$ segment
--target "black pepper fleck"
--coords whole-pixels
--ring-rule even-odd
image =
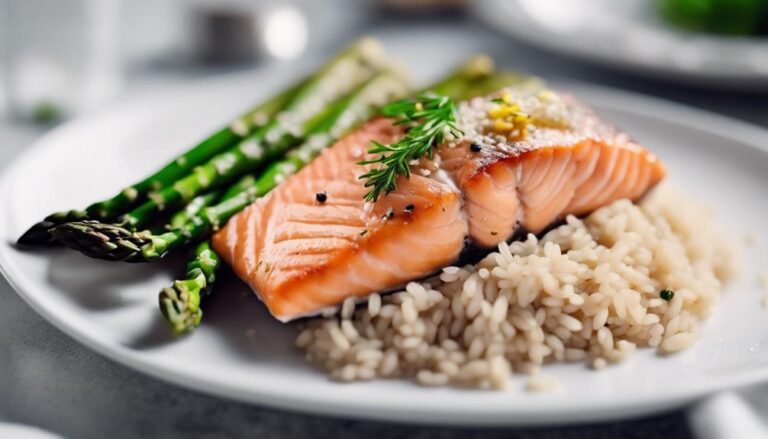
[[[368,230],[366,229],[365,229],[358,234],[361,236],[365,236],[367,234]]]
[[[674,291],[666,289],[664,289],[660,291],[660,296],[663,300],[668,301],[672,300],[674,296]]]
[[[413,204],[407,204],[409,205],[405,206],[405,209],[404,209],[406,213],[411,213],[414,211],[415,207]]]
[[[325,191],[321,192],[319,192],[315,194],[316,201],[320,203],[323,203],[327,201],[327,195]]]
[[[475,152],[479,152],[483,149],[482,148],[479,144],[475,143],[471,143],[470,148],[471,151]]]
[[[388,208],[386,212],[382,217],[382,218],[386,219],[390,219],[394,218],[395,214],[393,208],[391,207],[389,208]]]
[[[499,235],[498,234],[498,232],[494,231],[492,231],[489,233],[493,236]]]

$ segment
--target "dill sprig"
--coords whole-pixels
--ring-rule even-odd
[[[367,151],[372,154],[379,154],[376,158],[359,162],[358,165],[378,164],[378,166],[358,178],[366,179],[365,186],[371,188],[365,196],[366,201],[376,201],[382,193],[387,194],[395,190],[398,176],[410,177],[410,162],[426,155],[431,160],[433,156],[433,148],[443,142],[447,134],[457,138],[464,134],[456,125],[457,107],[450,97],[427,93],[412,99],[403,100],[384,106],[381,111],[382,115],[395,118],[395,125],[406,125],[408,129],[404,137],[396,143],[386,145],[376,141],[372,142],[374,146]]]

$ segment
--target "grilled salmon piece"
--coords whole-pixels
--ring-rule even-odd
[[[384,118],[374,119],[321,154],[317,159],[268,194],[231,219],[213,238],[214,248],[257,293],[275,317],[284,321],[321,312],[325,308],[337,306],[349,297],[363,297],[373,292],[395,288],[408,281],[424,277],[457,260],[468,239],[477,247],[490,248],[523,230],[538,233],[567,214],[583,215],[621,198],[639,199],[666,174],[660,161],[621,132],[599,119],[589,108],[566,96],[556,102],[562,119],[537,119],[538,125],[515,141],[503,136],[472,133],[437,148],[436,159],[429,164],[430,172],[412,172],[411,177],[398,179],[397,190],[370,204],[363,201],[367,190],[359,177],[370,169],[356,164],[369,156],[366,152],[373,140],[389,144],[401,137],[403,131]],[[550,107],[541,114],[553,113]]]
[[[619,199],[626,198],[636,201],[665,176],[665,170],[661,162],[652,154],[631,140],[629,136],[601,120],[593,111],[573,98],[566,95],[561,100],[569,121],[568,130],[557,127],[539,127],[522,140],[489,147],[482,142],[465,139],[457,145],[446,144],[437,149],[442,159],[441,167],[450,173],[463,195],[469,226],[469,236],[474,243],[482,247],[495,247],[500,241],[509,239],[520,230],[537,233],[569,214],[583,215]]]
[[[416,175],[398,180],[398,190],[376,203],[365,203],[364,197],[367,191],[359,177],[369,169],[355,164],[368,156],[366,152],[373,140],[390,143],[402,134],[387,119],[374,119],[324,152],[304,169],[231,219],[213,239],[213,246],[233,268],[237,275],[255,290],[274,316],[283,321],[318,312],[325,308],[337,305],[350,296],[366,296],[427,275],[457,259],[462,249],[467,226],[461,211],[461,196],[453,185],[437,179]]]

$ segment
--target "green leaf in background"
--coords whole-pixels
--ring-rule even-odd
[[[739,36],[752,36],[766,33],[768,29],[768,1],[764,0],[659,0],[658,5],[661,16],[668,22],[680,28],[692,31]]]

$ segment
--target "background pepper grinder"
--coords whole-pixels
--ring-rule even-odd
[[[192,53],[196,59],[206,63],[245,63],[268,59],[293,59],[305,52],[308,39],[308,27],[305,13],[298,5],[288,2],[256,2],[244,0],[187,0],[187,34],[192,45]]]

